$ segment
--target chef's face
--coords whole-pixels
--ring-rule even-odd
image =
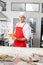
[[[23,21],[24,23],[26,18],[24,16],[20,16],[19,19],[19,21],[23,23]]]

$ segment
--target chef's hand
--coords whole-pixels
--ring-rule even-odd
[[[14,40],[17,40],[17,38],[15,37],[11,38]]]
[[[21,41],[27,41],[27,39],[25,38],[15,38],[15,40],[23,42]]]

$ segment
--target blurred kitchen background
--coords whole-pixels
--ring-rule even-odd
[[[15,24],[19,21],[19,13],[22,12],[26,12],[27,16],[26,21],[27,22],[29,23],[32,29],[31,34],[32,32],[31,36],[31,40],[29,41],[28,42],[30,47],[43,47],[43,0],[24,0],[26,1],[22,0],[17,0],[19,1],[15,0],[0,0],[0,47],[1,45],[6,46],[10,46],[13,42],[13,40],[8,38],[6,35],[8,34],[12,34],[13,33],[15,28]]]

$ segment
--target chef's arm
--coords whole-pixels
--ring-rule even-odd
[[[27,41],[27,39],[25,38],[16,38],[16,40],[21,41]]]

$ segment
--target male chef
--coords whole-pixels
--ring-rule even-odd
[[[16,47],[26,47],[26,41],[30,41],[29,40],[31,36],[31,28],[27,22],[26,21],[26,13],[25,12],[21,12],[19,15],[19,21],[16,25],[14,33],[14,35],[16,38],[14,41],[13,46]]]

